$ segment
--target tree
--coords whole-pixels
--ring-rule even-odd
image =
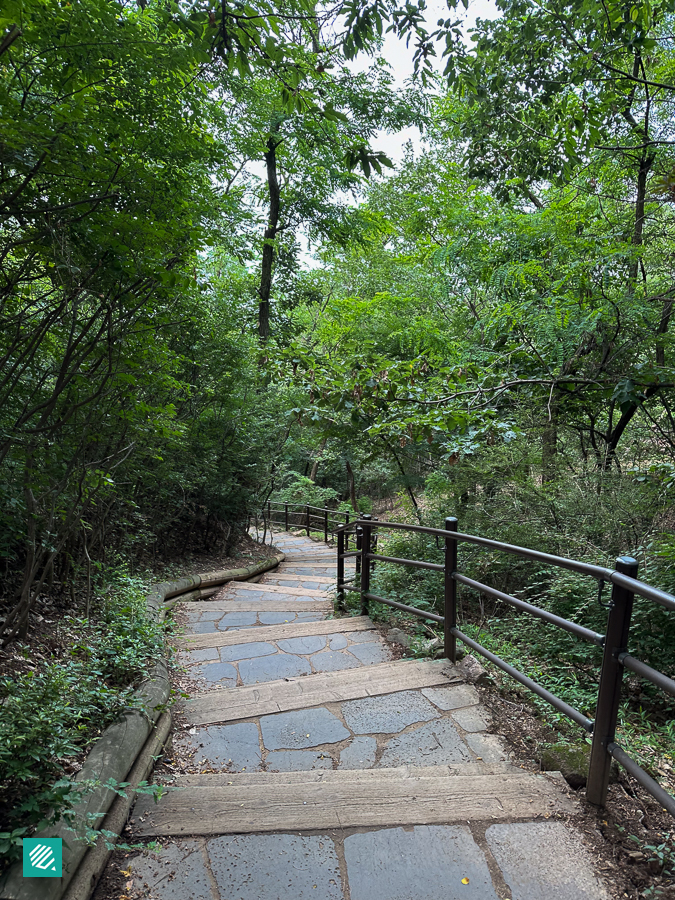
[[[625,370],[619,392],[611,398],[621,406],[616,419],[610,402],[609,422],[603,435],[605,460],[610,461],[629,422],[647,399],[660,398],[671,380],[665,366],[664,346],[672,315],[673,289],[671,274],[644,248],[662,235],[668,218],[662,209],[664,194],[668,193],[674,161],[672,120],[675,97],[673,40],[669,25],[673,3],[623,5],[616,3],[533,4],[526,0],[499,3],[503,16],[493,22],[479,21],[474,32],[475,49],[448,64],[452,83],[469,102],[469,113],[461,116],[461,132],[468,141],[466,157],[469,173],[494,184],[498,196],[520,195],[535,208],[543,208],[542,191],[548,185],[574,185],[574,190],[598,199],[610,217],[624,260],[614,259],[625,275],[622,301],[632,308],[634,294],[646,311],[651,329],[651,365],[640,365],[640,372]],[[612,323],[598,342],[607,359],[616,357],[618,332],[612,338]],[[565,366],[570,369],[593,350],[584,336],[585,344],[573,347]]]
[[[165,10],[155,7],[142,10],[84,0],[76,8],[55,4],[14,3],[7,9],[22,33],[0,56],[0,101],[6,126],[0,146],[0,313],[3,323],[0,345],[0,402],[1,406],[0,477],[8,505],[3,524],[3,551],[23,566],[14,607],[3,624],[5,634],[26,634],[28,612],[57,558],[71,559],[94,501],[110,491],[111,473],[142,443],[170,432],[173,406],[165,388],[175,382],[176,360],[168,345],[178,322],[193,310],[182,300],[198,290],[194,279],[196,251],[215,216],[233,213],[226,200],[215,197],[211,177],[222,165],[223,151],[213,138],[208,119],[214,107],[197,73],[208,57]]]
[[[305,55],[314,67],[303,82],[302,102],[290,110],[282,97],[283,91],[273,77],[258,77],[235,84],[231,80],[225,85],[232,93],[229,107],[242,122],[236,145],[244,162],[264,160],[265,180],[257,194],[258,203],[265,210],[260,269],[258,334],[264,343],[270,335],[270,302],[273,290],[275,258],[281,251],[294,256],[297,235],[303,229],[315,243],[323,241],[340,244],[359,239],[363,226],[359,212],[345,200],[348,193],[360,191],[362,180],[353,171],[359,166],[366,177],[391,164],[384,154],[370,148],[370,142],[378,129],[397,130],[413,121],[424,122],[424,104],[418,92],[410,90],[399,95],[391,87],[391,75],[382,61],[365,73],[355,75],[330,55],[307,49]]]
[[[417,161],[410,157],[399,174],[369,191],[369,216],[380,225],[380,239],[348,256],[335,257],[334,269],[344,293],[329,303],[306,361],[297,347],[292,350],[318,408],[349,409],[364,433],[405,444],[411,441],[438,442],[449,461],[475,449],[477,443],[511,438],[522,403],[538,411],[544,480],[555,476],[558,425],[577,437],[582,455],[593,458],[601,472],[618,461],[616,450],[637,410],[657,422],[668,413],[672,378],[655,364],[654,337],[662,323],[645,303],[644,289],[627,291],[626,260],[631,255],[631,237],[614,226],[622,217],[623,168],[607,164],[595,174],[620,196],[614,201],[575,190],[547,189],[541,209],[497,202],[479,182],[467,183],[462,167],[461,103],[447,101],[440,105],[430,150]],[[657,284],[671,274],[661,246],[643,254]],[[667,229],[671,216],[664,205],[654,219],[655,229]]]

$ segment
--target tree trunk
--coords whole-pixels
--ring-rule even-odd
[[[631,92],[626,109],[623,110],[623,116],[644,148],[640,158],[636,190],[635,212],[633,232],[631,243],[634,247],[640,247],[643,243],[647,181],[648,176],[656,157],[655,152],[645,149],[650,137],[650,114],[651,100],[647,95],[642,122],[638,122],[630,111],[633,100],[633,92]],[[637,281],[639,266],[639,261],[636,255],[629,268],[629,292],[633,292]],[[640,51],[636,51],[633,66],[633,78],[637,80],[644,71]]]
[[[630,423],[641,404],[655,395],[660,389],[659,385],[652,385],[645,390],[643,394],[643,399],[631,404],[625,408],[617,424],[609,430],[605,437],[606,443],[606,451],[603,462],[602,467],[605,471],[609,470],[616,457],[616,453],[618,445],[627,427]]]
[[[258,329],[260,342],[264,343],[269,339],[270,329],[270,299],[272,282],[274,255],[274,243],[278,230],[280,207],[280,188],[278,179],[276,150],[280,142],[272,136],[268,139],[265,157],[269,198],[269,211],[268,224],[265,230],[261,269],[261,277],[259,291],[259,318]],[[278,123],[273,127],[272,132],[278,132],[279,127]]]
[[[403,465],[398,455],[394,449],[390,448],[393,456],[397,464],[402,476],[405,489],[411,500],[416,515],[421,524],[421,516],[418,504],[413,491],[409,483],[407,474]]]
[[[542,484],[550,483],[555,480],[556,474],[556,466],[558,449],[557,408],[552,400],[549,409],[549,418],[543,430],[541,439],[542,443]]]
[[[317,475],[320,462],[320,457],[326,446],[327,438],[324,438],[320,447],[316,458],[313,463],[309,477],[311,482],[314,483],[316,482]]]
[[[659,325],[657,331],[656,354],[656,366],[665,367],[665,345],[662,339],[665,334],[667,334],[673,309],[673,299],[665,300],[662,309]]]
[[[634,247],[640,247],[643,243],[643,237],[645,214],[645,206],[647,183],[647,179],[655,158],[655,154],[643,152],[638,171],[634,226],[631,242]],[[637,282],[639,262],[637,257],[630,263],[629,276],[629,290],[633,291]]]
[[[355,513],[359,513],[355,487],[355,480],[352,468],[348,460],[345,461],[348,479],[349,493],[351,503]]]

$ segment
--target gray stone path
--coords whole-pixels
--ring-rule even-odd
[[[138,835],[162,834],[162,850],[134,856],[129,865],[137,897],[164,899],[193,898],[197,900],[438,900],[608,900],[580,837],[565,823],[563,813],[575,809],[561,780],[532,775],[549,793],[532,793],[532,815],[523,818],[523,796],[518,821],[509,821],[508,808],[497,816],[472,812],[454,808],[448,819],[415,820],[414,791],[404,817],[387,803],[386,778],[382,780],[382,802],[359,803],[359,772],[416,778],[422,767],[450,766],[447,783],[478,777],[484,791],[513,773],[525,784],[524,772],[513,764],[498,736],[489,733],[490,722],[472,685],[459,683],[346,699],[340,697],[340,672],[362,668],[365,676],[393,658],[391,649],[366,619],[360,630],[341,631],[339,618],[330,633],[312,634],[312,624],[326,618],[322,611],[274,609],[275,603],[326,600],[335,574],[335,561],[320,544],[296,535],[280,535],[275,542],[287,555],[286,561],[259,583],[285,589],[275,592],[229,584],[213,598],[218,607],[237,601],[234,613],[202,603],[186,607],[188,631],[201,636],[199,649],[180,649],[179,659],[197,685],[229,695],[247,685],[293,681],[321,673],[335,673],[333,693],[324,703],[202,727],[191,727],[174,736],[174,744],[192,753],[195,767],[211,775],[185,777],[174,796],[189,807],[191,818],[227,822],[216,814],[220,795],[236,806],[243,833],[223,834],[201,828],[202,837],[181,837],[182,823],[148,798],[139,799],[132,820]],[[303,821],[302,796],[321,798],[321,772],[330,770],[345,783],[331,788],[341,828],[317,828],[310,812]],[[208,635],[264,627],[265,640],[208,647]],[[258,782],[264,786],[250,809],[239,810],[236,791],[243,777],[248,787],[239,796],[254,796]],[[302,818],[302,827],[284,828],[292,791],[299,793],[291,815]],[[275,771],[288,781],[285,793],[265,784]],[[353,826],[349,821],[367,821],[371,804],[374,826]],[[270,635],[272,625],[284,625],[283,638]],[[167,810],[181,808],[169,797],[164,801]]]

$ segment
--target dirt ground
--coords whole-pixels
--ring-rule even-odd
[[[65,656],[76,635],[62,623],[66,617],[83,617],[85,613],[85,598],[76,593],[73,597],[66,586],[57,582],[37,598],[30,616],[30,627],[26,641],[13,642],[0,650],[0,676],[13,676],[38,669],[41,664]],[[242,568],[275,554],[271,546],[258,544],[248,535],[244,535],[229,554],[223,553],[202,554],[190,553],[169,562],[155,561],[147,571],[148,584],[206,572]],[[0,618],[4,611],[0,606]],[[76,636],[81,640],[81,632]]]
[[[588,846],[595,855],[598,870],[611,886],[610,895],[617,900],[675,900],[675,881],[672,876],[675,865],[675,821],[626,771],[619,770],[618,779],[610,786],[606,807],[601,810],[587,802],[584,787],[576,791],[582,810],[573,822],[585,836]],[[527,768],[540,770],[537,748],[558,741],[558,733],[537,717],[533,707],[507,683],[477,685],[482,701],[492,714],[494,731],[505,738],[516,759]],[[665,841],[669,842],[659,859],[659,852],[648,848],[657,848]]]

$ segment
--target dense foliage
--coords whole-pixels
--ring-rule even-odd
[[[96,623],[68,617],[59,623],[53,636],[51,658],[38,668],[28,646],[23,646],[24,670],[21,674],[0,679],[3,707],[0,730],[0,860],[3,866],[19,855],[21,839],[38,825],[56,821],[70,810],[86,784],[77,785],[66,778],[68,761],[94,742],[105,726],[116,719],[125,708],[137,705],[133,692],[150,661],[161,658],[164,652],[162,628],[147,615],[142,580],[118,569],[111,571],[100,602],[96,608]]]
[[[284,100],[285,76],[266,60],[255,73],[232,74],[232,57],[215,52],[208,17],[160,4],[11,3],[2,22],[11,23],[0,59],[0,101],[6,126],[0,146],[1,237],[0,438],[0,533],[8,611],[0,630],[4,641],[26,636],[31,608],[45,587],[91,576],[92,563],[110,563],[119,555],[167,553],[173,546],[229,547],[246,520],[253,499],[268,483],[275,456],[266,451],[285,439],[284,390],[271,389],[259,359],[254,323],[258,305],[268,318],[273,259],[285,277],[286,305],[292,307],[307,290],[297,277],[297,229],[305,224],[313,236],[346,242],[359,227],[359,214],[334,195],[359,183],[352,166],[381,170],[387,158],[369,150],[368,140],[378,126],[397,127],[411,120],[413,96],[395,97],[383,67],[355,77],[339,66],[331,75],[319,73],[314,33],[286,34],[286,51],[312,71],[303,81],[303,104]],[[248,162],[268,160],[267,184],[244,170]],[[262,270],[256,278],[256,259],[262,252]]]
[[[430,35],[423,4],[346,0],[325,9],[307,0],[216,5],[88,0],[8,0],[0,18],[0,466],[1,642],[6,648],[31,639],[31,627],[55,597],[81,600],[81,619],[72,622],[73,658],[42,662],[33,674],[4,680],[1,691],[12,716],[2,736],[7,805],[30,783],[31,808],[18,806],[18,828],[31,828],[42,814],[59,759],[82,747],[126,701],[124,685],[138,678],[159,640],[94,602],[115,567],[169,556],[177,549],[227,552],[267,498],[388,513],[436,525],[456,513],[464,530],[608,565],[618,553],[634,553],[646,579],[675,591],[675,427],[672,316],[675,297],[674,0],[651,2],[498,0],[495,21],[478,21],[468,42],[456,25],[454,5]],[[590,712],[597,658],[566,637],[558,641],[469,592],[462,595],[463,622],[499,647]],[[463,548],[462,565],[468,573],[600,629],[606,613],[590,588],[553,572]],[[637,604],[634,642],[644,660],[675,672],[673,617]],[[398,92],[377,50],[386,27],[411,40],[420,81]],[[441,595],[435,580],[384,569],[378,572],[382,590],[433,609]],[[376,145],[379,130],[397,131],[414,122],[425,138],[396,169]],[[667,734],[671,708],[643,688],[629,695],[624,728],[649,709],[655,733]],[[28,725],[36,706],[50,703],[59,726],[48,740]],[[445,48],[445,76],[434,76],[431,62],[439,40]],[[391,546],[404,555],[439,551],[416,541]],[[358,75],[349,62],[362,49],[373,56]],[[76,677],[84,687],[76,705],[63,701]],[[27,748],[10,759],[9,743]]]

